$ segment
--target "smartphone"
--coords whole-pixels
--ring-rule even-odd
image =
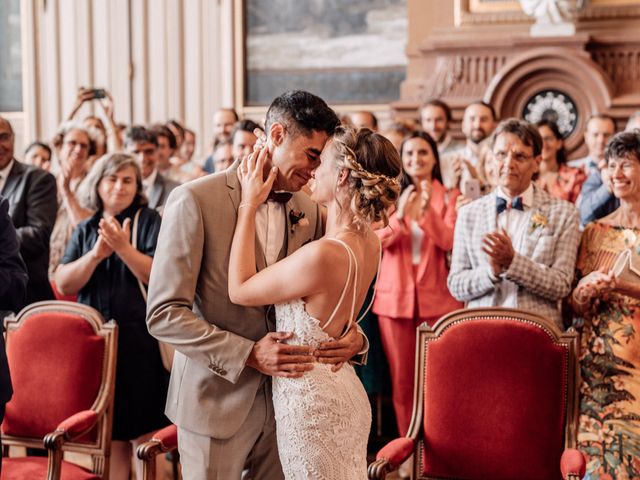
[[[106,98],[106,93],[105,89],[101,88],[95,88],[91,90],[94,99],[102,99]]]
[[[467,179],[462,186],[462,194],[466,197],[475,200],[481,196],[481,186],[479,180],[475,179]]]

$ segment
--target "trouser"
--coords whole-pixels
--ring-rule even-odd
[[[253,405],[247,418],[238,431],[229,439],[217,439],[178,427],[178,444],[184,480],[265,480],[279,480],[284,478],[277,450],[276,432],[270,381],[266,381],[258,390]]]
[[[413,406],[413,398],[415,367],[416,329],[421,323],[426,322],[431,326],[439,317],[417,318],[395,318],[379,316],[379,324],[382,344],[389,364],[392,389],[392,397],[399,433],[402,437],[407,433],[411,419]]]

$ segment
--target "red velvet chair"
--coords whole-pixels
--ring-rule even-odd
[[[29,457],[3,458],[2,479],[88,480],[108,477],[112,422],[117,341],[117,327],[114,322],[104,323],[100,314],[91,307],[71,302],[51,301],[35,303],[25,308],[13,319],[7,319],[6,347],[15,395],[7,405],[2,428],[2,442],[5,446],[19,446],[48,449],[48,457]],[[93,467],[90,471],[62,459],[64,451],[73,451],[90,455]]]
[[[178,441],[177,438],[177,429],[176,425],[172,424],[156,432],[150,440],[141,444],[137,449],[136,453],[138,457],[143,463],[143,477],[141,480],[156,480],[156,459],[157,455],[169,452],[173,453],[172,459],[173,479],[179,479],[177,456]]]
[[[550,321],[539,316],[507,308],[460,310],[444,316],[432,328],[425,324],[419,327],[416,354],[416,372],[413,415],[408,434],[389,443],[380,451],[368,471],[369,479],[382,479],[415,453],[412,479],[531,479],[542,480],[583,478],[586,459],[574,448],[576,441],[579,374],[577,355],[577,333],[573,330],[563,333]]]

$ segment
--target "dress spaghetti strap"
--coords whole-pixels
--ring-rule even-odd
[[[341,244],[346,250],[348,255],[349,267],[347,278],[340,297],[332,313],[329,318],[321,327],[324,331],[328,327],[333,320],[345,296],[351,276],[352,269],[352,263],[355,264],[353,291],[351,310],[349,321],[345,329],[345,333],[349,329],[353,321],[355,310],[355,304],[357,291],[358,265],[355,255],[350,247],[342,240],[335,238],[326,238]]]

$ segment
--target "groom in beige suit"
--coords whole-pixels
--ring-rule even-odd
[[[289,337],[288,332],[275,332],[274,307],[244,307],[232,304],[229,299],[227,280],[229,255],[241,193],[236,173],[237,161],[229,169],[186,184],[174,190],[166,206],[150,279],[147,324],[152,335],[176,348],[165,414],[178,426],[179,449],[185,479],[213,479],[228,480],[245,479],[279,479],[283,477],[277,451],[270,376],[300,376],[312,368],[315,360],[335,363],[348,360],[363,348],[364,339],[355,329],[342,340],[315,351],[308,346],[293,346],[278,342]],[[273,194],[258,210],[256,256],[258,269],[264,268],[322,235],[323,228],[319,207],[300,191],[318,165],[324,144],[339,123],[339,119],[323,100],[307,92],[293,91],[281,95],[271,104],[266,117],[267,145],[272,163],[279,169]]]

